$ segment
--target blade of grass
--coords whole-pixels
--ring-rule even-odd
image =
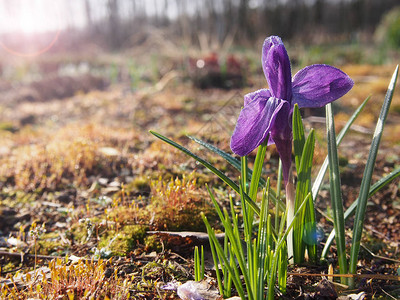
[[[257,299],[263,299],[265,282],[266,262],[268,258],[267,248],[271,233],[271,217],[268,213],[269,201],[269,189],[270,191],[269,182],[269,177],[267,180],[266,188],[264,189],[261,204],[260,220],[258,229],[257,240],[257,251],[256,255],[259,256],[259,261],[257,267],[257,293],[256,291]]]
[[[337,136],[336,140],[336,144],[338,147],[341,143],[344,137],[348,131],[351,127],[351,126],[364,108],[367,103],[370,99],[372,97],[368,96],[352,115],[343,128]],[[327,156],[324,161],[317,176],[313,185],[312,190],[313,199],[316,199],[316,197],[322,184],[323,180],[324,177],[328,167],[328,156]]]
[[[243,189],[244,193],[250,194],[248,192],[248,171],[247,173],[248,167],[248,163],[247,156],[243,156],[242,158],[241,156],[241,182]],[[250,196],[251,198],[251,195]]]
[[[216,237],[214,231],[211,227],[204,213],[200,213],[206,226],[208,234],[210,241],[210,245],[212,245],[212,251],[214,248],[214,251],[221,258],[224,265],[228,270],[229,274],[233,275],[231,276],[237,291],[241,299],[245,299],[245,297],[243,287],[240,280],[241,279],[234,275],[238,274],[231,268],[231,267],[230,263],[228,259],[225,255],[223,250]],[[218,269],[218,265],[214,265],[217,267]],[[223,294],[223,291],[222,293],[220,289],[221,294]]]
[[[281,197],[282,179],[282,163],[280,159],[279,160],[278,174],[277,185],[276,197],[279,201]],[[280,206],[275,203],[275,219],[274,228],[278,229],[279,225],[280,207]]]
[[[298,177],[296,189],[295,211],[297,211],[309,192],[311,191],[311,170],[313,158],[315,141],[315,132],[312,128],[305,142],[302,155],[301,156],[299,164],[298,173]],[[304,210],[297,219],[293,228],[294,242],[294,263],[302,263],[304,260],[304,256],[305,246],[303,238],[304,232],[304,222],[306,210]]]
[[[195,137],[191,136],[187,137],[210,151],[215,153],[219,155],[224,159],[236,169],[241,172],[241,165],[242,165],[241,161],[237,159],[228,153],[216,147],[215,146]],[[285,209],[285,205],[282,200],[277,197],[275,192],[271,189],[270,196],[276,206],[277,201],[279,204],[279,209],[283,210]],[[265,187],[266,182],[261,176],[259,180],[259,184],[261,187]],[[250,180],[252,177],[253,171],[249,168],[247,168],[247,176]]]
[[[276,278],[276,274],[274,271],[277,267],[279,255],[279,252],[284,244],[287,237],[289,233],[293,227],[296,219],[297,219],[307,203],[310,199],[312,193],[309,193],[302,203],[299,208],[296,212],[292,221],[289,223],[285,232],[280,234],[279,240],[277,242],[274,250],[274,254],[272,260],[272,265],[270,266],[270,270],[268,274],[268,282],[267,287],[268,285],[267,298],[269,300],[274,300],[274,286]],[[281,222],[286,222],[287,212],[287,208],[285,214]]]
[[[350,254],[350,264],[349,271],[352,275],[356,273],[358,256],[359,252],[363,227],[365,214],[370,187],[371,180],[378,150],[384,127],[389,110],[397,80],[399,67],[398,64],[395,71],[393,74],[391,81],[389,85],[375,130],[372,141],[369,154],[365,168],[360,188],[359,199],[355,215],[352,244]],[[354,280],[350,279],[351,286],[354,286]]]
[[[389,174],[386,176],[382,178],[371,187],[369,193],[368,198],[372,197],[374,194],[391,182],[396,178],[400,176],[400,168],[397,168],[397,169],[393,171]],[[335,236],[335,232],[333,229],[328,237],[324,247],[321,255],[321,259],[325,259],[328,253],[329,248],[333,241]],[[358,198],[357,198],[344,213],[344,217],[345,221],[354,213],[358,204]]]
[[[251,177],[250,187],[248,195],[255,202],[256,202],[258,189],[263,167],[263,164],[265,159],[266,149],[267,151],[268,136],[263,143],[258,147],[256,158],[254,164],[253,173]],[[251,235],[252,231],[252,226],[254,222],[254,214],[253,210],[247,209],[248,213],[247,218],[249,222],[248,223],[249,226],[248,229],[249,234]],[[243,171],[242,174],[244,173]]]
[[[251,177],[251,181],[249,195],[252,200],[255,201],[259,185],[260,179],[261,179],[262,169],[265,157],[267,146],[268,138],[266,138],[264,142],[258,147],[256,158],[254,164],[254,168],[253,173]]]
[[[193,158],[220,178],[222,180],[229,186],[239,194],[240,194],[240,189],[238,185],[223,173],[223,172],[216,168],[208,162],[198,156],[186,148],[175,142],[160,134],[150,130],[150,133],[165,142],[176,148],[187,155]],[[260,210],[257,204],[246,194],[244,194],[244,198],[254,211],[259,216]]]
[[[229,163],[238,170],[241,171],[241,163],[239,159],[237,159],[228,153],[218,148],[213,145],[202,140],[198,138],[188,135],[188,139],[189,138],[200,145],[209,150],[217,154],[227,161]],[[251,173],[252,173],[249,169],[248,172],[249,178],[251,177]],[[263,181],[263,186],[265,183],[265,181]]]
[[[303,157],[306,141],[302,119],[298,105],[295,105],[293,113],[293,139],[296,169],[299,175],[296,192],[296,207],[311,190],[311,178],[312,156],[309,157],[306,169],[299,170],[303,167]],[[296,247],[294,259],[295,262],[300,263],[304,260],[305,247],[307,247],[310,260],[315,262],[317,258],[317,253],[315,231],[316,233],[315,214],[313,201],[310,201],[306,208],[304,216],[300,217],[294,229],[295,241]],[[314,132],[310,132],[309,138],[313,138],[312,147],[311,152],[307,152],[312,155],[314,151],[315,139]]]
[[[341,193],[341,185],[339,169],[339,165],[336,141],[334,119],[332,110],[332,106],[330,103],[326,105],[326,122],[328,146],[329,171],[330,189],[330,193],[333,215],[335,232],[337,232],[336,239],[337,250],[340,273],[343,274],[347,274],[347,263],[345,241],[345,227],[343,207],[343,203]],[[341,276],[341,284],[347,284],[347,278]]]
[[[297,104],[295,104],[293,112],[292,126],[293,130],[293,145],[295,157],[295,160],[296,170],[299,171],[301,158],[302,155],[305,142],[305,137],[304,128],[299,108]]]

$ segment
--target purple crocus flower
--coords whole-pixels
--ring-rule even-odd
[[[270,36],[264,42],[262,52],[262,66],[269,88],[259,90],[244,96],[244,106],[240,113],[231,141],[231,150],[239,156],[244,156],[250,153],[268,138],[268,144],[275,144],[282,162],[284,181],[288,181],[291,163],[292,143],[292,117],[293,107],[297,103],[300,108],[307,107],[311,108],[322,107],[346,94],[354,84],[347,74],[338,69],[328,65],[319,64],[307,66],[298,72],[292,79],[291,74],[291,66],[287,52],[281,39],[276,36]]]

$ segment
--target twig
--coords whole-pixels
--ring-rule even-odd
[[[354,131],[364,134],[370,134],[374,132],[370,129],[359,125],[352,124],[350,128]],[[304,121],[311,123],[321,123],[326,124],[325,117],[311,116],[304,119]],[[343,121],[338,121],[337,123],[341,125],[343,125],[346,123]]]
[[[375,274],[330,274],[304,273],[297,273],[289,272],[286,274],[294,276],[303,276],[322,277],[329,276],[333,277],[337,277],[358,278],[363,278],[376,279],[387,280],[396,281],[400,281],[400,276],[395,275]]]
[[[374,254],[374,253],[365,246],[362,244],[361,243],[361,247],[365,249],[372,257],[373,255],[373,258],[376,258],[384,260],[393,262],[398,263],[400,263],[400,260],[393,259],[389,258]]]
[[[394,297],[384,290],[385,289],[380,288],[382,292],[388,296],[392,299],[396,300],[397,298]]]
[[[35,256],[34,254],[20,253],[16,253],[4,251],[0,251],[0,256],[17,257],[30,258],[35,258]],[[36,255],[37,258],[42,259],[52,259],[59,258],[63,259],[65,257],[58,256],[40,255]]]

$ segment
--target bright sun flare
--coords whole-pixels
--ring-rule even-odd
[[[0,2],[0,31],[9,35],[0,39],[0,46],[7,52],[17,56],[30,57],[39,55],[48,51],[57,42],[60,32],[60,11],[61,7],[56,1],[42,0],[38,1],[32,0],[12,0],[16,2],[9,2],[6,4]],[[45,32],[49,32],[49,35],[41,36],[36,35]]]
[[[52,31],[60,29],[60,17],[59,19],[60,6],[53,2],[45,0],[38,1],[26,0],[16,0],[16,1],[2,8],[1,25],[1,30],[11,32],[13,31],[28,34],[37,33],[47,31]]]

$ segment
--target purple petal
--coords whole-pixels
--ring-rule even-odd
[[[273,96],[277,98],[285,100],[290,101],[292,96],[291,70],[289,58],[286,50],[282,41],[279,37],[275,36],[271,36],[264,41],[262,52],[262,64],[264,73]]]
[[[283,140],[277,139],[275,141],[276,148],[282,163],[282,173],[284,180],[285,184],[288,182],[289,178],[289,174],[291,169],[292,157],[292,139],[287,139]]]
[[[231,148],[233,152],[240,156],[244,156],[248,154],[261,144],[267,136],[278,112],[282,106],[283,101],[273,97],[267,98],[260,96],[262,92],[258,93],[253,93],[254,98],[241,110],[234,132],[231,139]]]
[[[271,97],[272,97],[270,90],[266,89],[262,89],[255,91],[256,92],[249,93],[244,96],[244,106],[245,106],[251,102],[251,101],[260,97],[267,99]]]
[[[354,83],[350,77],[342,71],[329,65],[317,65],[319,64],[306,67],[298,72],[293,78],[293,94],[292,105],[298,103],[299,107],[321,107],[341,97],[349,91],[353,87]]]
[[[292,140],[291,117],[291,107],[289,103],[285,101],[283,106],[277,114],[275,121],[271,130],[271,137],[275,144],[281,160],[282,161],[282,165],[284,181],[287,182],[289,177],[290,168],[292,159],[291,160],[292,150]]]

